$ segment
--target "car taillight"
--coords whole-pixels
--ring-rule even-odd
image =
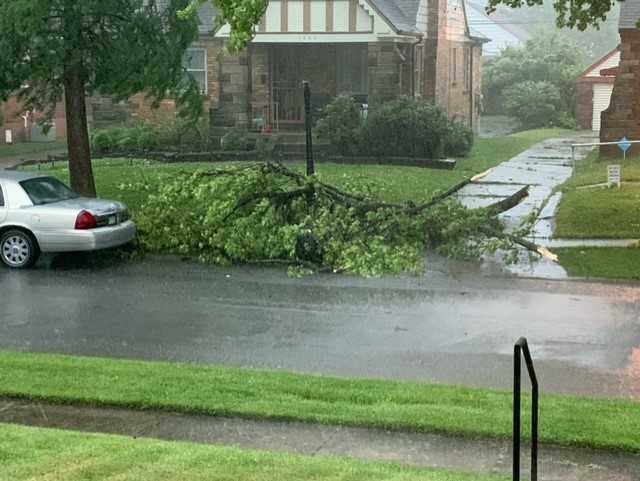
[[[97,227],[97,220],[95,216],[89,212],[83,211],[78,214],[75,225],[75,229],[79,230],[83,230],[92,229]]]

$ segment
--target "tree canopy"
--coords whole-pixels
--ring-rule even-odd
[[[553,5],[556,12],[556,23],[559,28],[566,27],[584,30],[591,26],[598,26],[606,20],[607,16],[616,3],[616,0],[554,0]],[[544,4],[546,0],[489,0],[487,10],[492,13],[499,5],[505,5],[512,8],[520,8],[526,6],[530,7]]]
[[[252,40],[255,33],[255,26],[259,23],[265,12],[268,5],[268,0],[192,0],[189,6],[182,12],[181,16],[195,16],[199,7],[203,4],[211,1],[218,10],[218,15],[215,20],[219,26],[229,24],[231,32],[228,47],[231,50],[238,50],[243,48]]]
[[[578,45],[558,32],[541,29],[521,47],[509,47],[502,51],[501,55],[486,64],[483,76],[485,103],[489,110],[507,113],[519,119],[526,128],[533,128],[547,125],[570,126],[575,102],[575,79],[584,67],[584,58]]]
[[[183,58],[185,51],[198,36],[197,7],[203,2],[199,0],[48,0],[0,0],[0,101],[17,94],[25,110],[38,110],[50,118],[58,101],[64,99],[67,119],[67,137],[72,188],[84,195],[95,196],[87,122],[86,96],[96,92],[117,99],[126,99],[137,93],[144,92],[153,104],[166,97],[174,98],[184,114],[196,117],[202,110],[201,96],[196,82],[184,75]],[[213,0],[220,11],[217,21],[231,24],[231,48],[240,48],[250,41],[254,33],[254,26],[264,13],[268,0]]]

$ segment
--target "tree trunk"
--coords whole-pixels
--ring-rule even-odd
[[[86,97],[82,66],[78,64],[66,68],[64,76],[65,99],[67,130],[67,139],[69,158],[70,181],[72,190],[83,196],[90,197],[96,197],[96,191],[91,162],[91,151],[87,124]]]

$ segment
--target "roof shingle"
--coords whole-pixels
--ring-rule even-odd
[[[620,8],[619,27],[621,29],[636,29],[638,22],[640,19],[640,0],[625,0],[620,2],[621,4]]]

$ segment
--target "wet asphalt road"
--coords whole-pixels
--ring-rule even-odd
[[[164,258],[144,260],[100,269],[40,267],[32,271],[16,272],[0,268],[0,349],[226,364],[239,366],[275,368],[334,375],[406,379],[455,384],[511,388],[513,342],[520,336],[528,336],[544,391],[640,399],[640,286],[484,277],[480,273],[436,263],[427,276],[370,280],[328,275],[291,280],[282,269],[220,268]]]

